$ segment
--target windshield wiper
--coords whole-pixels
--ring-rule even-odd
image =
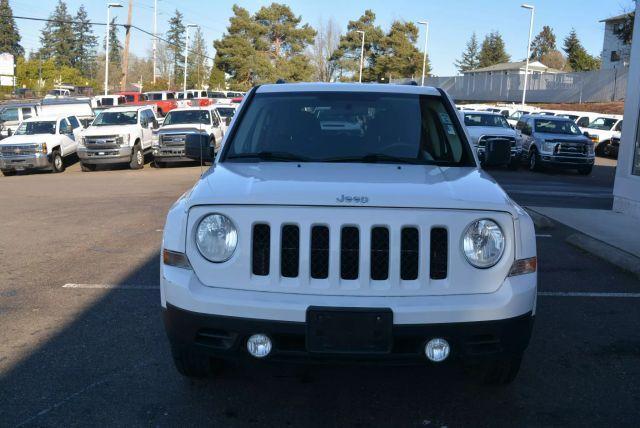
[[[424,165],[430,163],[427,161],[414,158],[400,157],[390,155],[375,153],[371,153],[361,156],[356,156],[338,157],[323,159],[322,162],[332,162],[359,163],[357,162],[366,163],[392,163],[415,164]]]
[[[230,160],[235,159],[256,159],[265,161],[286,162],[297,162],[295,161],[306,162],[310,159],[291,153],[287,152],[273,151],[260,151],[262,152],[248,153],[242,153],[230,155],[225,158]]]

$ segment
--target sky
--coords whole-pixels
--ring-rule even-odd
[[[529,11],[520,7],[521,0],[369,0],[365,1],[333,0],[316,1],[308,0],[278,0],[289,5],[295,14],[314,27],[320,22],[332,18],[344,33],[349,20],[357,20],[367,8],[375,11],[377,24],[386,30],[394,20],[416,21],[425,20],[429,22],[428,50],[434,75],[447,76],[456,74],[454,61],[459,58],[473,31],[481,41],[485,34],[497,29],[502,34],[512,60],[523,60],[526,54],[529,20]],[[593,55],[599,55],[602,49],[604,25],[600,20],[629,10],[633,4],[632,0],[532,0],[526,2],[535,6],[534,36],[545,24],[553,28],[560,49],[564,37],[574,28],[586,49]],[[167,22],[177,8],[185,15],[185,22],[200,25],[209,44],[209,55],[214,56],[212,41],[219,38],[226,30],[234,3],[254,12],[272,1],[248,0],[158,0],[158,33],[166,33]],[[54,10],[57,0],[10,0],[14,15],[45,18]],[[17,23],[22,37],[22,43],[27,51],[39,49],[39,39],[44,23],[17,19]],[[93,22],[106,22],[106,1],[92,0],[66,0],[70,12],[73,16],[80,5],[84,4]],[[154,0],[134,0],[133,24],[152,32]],[[132,34],[132,52],[141,56],[147,55],[151,48],[151,37],[134,30]],[[119,0],[125,7],[111,10],[120,23],[125,23],[128,0]],[[417,45],[422,49],[425,34],[422,30]],[[102,37],[106,27],[95,27],[95,32]]]

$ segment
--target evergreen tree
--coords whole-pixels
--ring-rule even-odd
[[[362,16],[357,21],[349,21],[347,29],[347,33],[340,37],[340,42],[337,49],[333,55],[332,60],[337,61],[341,64],[341,68],[346,70],[351,73],[351,80],[358,80],[359,71],[362,36],[358,31],[365,31],[363,77],[363,81],[371,81],[376,79],[375,70],[378,59],[384,54],[382,45],[385,34],[380,26],[375,25],[375,13],[370,10],[366,10]]]
[[[83,4],[78,9],[72,27],[74,35],[74,42],[72,64],[74,67],[78,68],[83,76],[89,76],[91,72],[95,69],[95,49],[98,43],[98,38],[94,35],[87,12]]]
[[[54,11],[49,17],[50,21],[47,22],[40,38],[42,47],[40,53],[43,60],[54,58],[56,65],[61,66],[68,66],[72,64],[73,57],[74,37],[73,29],[71,24],[72,18],[68,12],[66,3],[61,0],[59,0]]]
[[[394,21],[391,26],[389,31],[381,41],[381,46],[383,53],[372,70],[373,75],[377,78],[383,77],[392,78],[413,77],[422,73],[423,53],[418,50],[415,46],[418,40],[419,32],[418,27],[411,22]],[[430,70],[430,65],[427,57],[427,62],[425,66],[425,74],[428,74]]]
[[[510,56],[506,53],[505,44],[500,33],[497,30],[488,34],[483,41],[480,52],[478,57],[479,61],[479,67],[481,68],[490,66],[496,64],[508,62],[510,61]]]
[[[200,27],[197,27],[192,39],[191,45],[189,49],[188,60],[188,87],[201,88],[203,85],[209,78],[209,69],[207,56],[208,54],[205,39]]]
[[[564,40],[564,45],[563,49],[567,56],[567,62],[571,70],[578,72],[579,71],[589,71],[598,69],[600,66],[600,61],[593,56],[589,55],[579,40],[575,29],[572,29],[569,35]]]
[[[21,38],[13,16],[12,10],[9,4],[8,0],[0,0],[0,53],[4,53],[7,52],[12,54],[16,58],[20,57],[24,55],[24,49],[20,44]]]
[[[226,88],[225,75],[224,71],[223,71],[214,65],[211,69],[210,75],[208,81],[209,88],[212,90],[216,90],[220,89],[222,90]]]
[[[467,42],[465,51],[463,52],[460,60],[456,60],[455,63],[456,68],[461,72],[472,70],[478,68],[480,63],[479,58],[479,48],[476,33],[474,32],[471,37],[471,39]]]
[[[169,19],[169,29],[166,36],[168,43],[168,47],[173,70],[173,81],[178,82],[182,80],[184,64],[184,56],[183,54],[185,42],[186,28],[183,22],[183,15],[176,9],[174,16]]]
[[[541,61],[543,57],[552,51],[556,50],[556,37],[551,27],[549,26],[544,26],[540,33],[535,37],[531,44],[531,53],[530,60]]]
[[[235,5],[227,32],[221,39],[214,42],[216,53],[215,63],[217,68],[230,75],[230,87],[234,89],[246,89],[256,83],[273,81],[279,77],[289,81],[310,80],[313,70],[304,51],[313,41],[316,32],[307,24],[301,25],[301,17],[295,16],[288,6],[274,2],[269,6],[263,7],[252,16],[246,9]]]
[[[109,57],[110,67],[115,65],[116,68],[120,69],[122,62],[122,53],[123,47],[120,41],[119,36],[119,27],[116,22],[118,17],[113,17],[111,21],[110,29],[109,34]],[[103,47],[106,51],[106,34],[103,41]]]

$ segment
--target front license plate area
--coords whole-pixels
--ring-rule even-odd
[[[391,351],[392,343],[393,312],[389,309],[366,309],[309,307],[306,317],[307,321],[306,344],[308,352],[323,353],[356,354],[385,354]]]

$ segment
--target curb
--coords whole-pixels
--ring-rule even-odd
[[[565,240],[568,244],[594,255],[622,269],[631,273],[640,279],[640,259],[634,255],[626,252],[606,243],[581,233],[576,233],[567,237]]]

